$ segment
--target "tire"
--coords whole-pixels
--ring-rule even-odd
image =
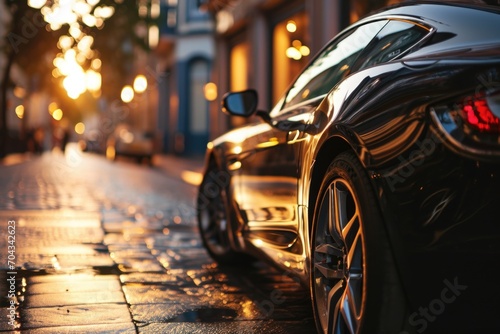
[[[315,207],[313,220],[310,280],[311,292],[315,321],[319,333],[398,333],[402,328],[406,313],[406,303],[401,289],[381,216],[368,178],[362,166],[355,155],[349,152],[343,152],[331,163],[323,179]]]
[[[229,224],[228,220],[229,214],[227,206],[227,185],[220,176],[223,173],[211,167],[205,175],[199,189],[197,203],[198,226],[203,244],[212,258],[221,265],[228,265],[237,263],[238,258],[238,254],[231,248]]]

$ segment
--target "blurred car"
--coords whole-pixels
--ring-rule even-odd
[[[103,139],[101,133],[98,129],[91,129],[85,133],[79,141],[79,145],[83,152],[89,152],[98,153],[102,154],[105,153],[106,147],[106,138]]]
[[[108,139],[106,153],[107,157],[113,160],[120,156],[135,159],[139,164],[145,159],[148,164],[152,165],[152,159],[155,152],[155,139],[154,134],[144,131],[134,129],[129,126],[124,124],[120,124],[116,128],[112,135]]]
[[[295,80],[279,102],[269,111],[257,110],[258,96],[255,90],[227,93],[223,100],[223,110],[232,116],[255,117],[251,123],[231,131],[208,143],[206,168],[197,199],[199,227],[204,245],[212,257],[221,264],[243,264],[255,259],[263,259],[275,265],[290,277],[295,276],[310,290],[316,326],[320,333],[484,333],[500,332],[497,316],[500,310],[498,275],[500,263],[500,55],[500,14],[498,7],[476,4],[422,2],[401,4],[377,12],[348,27],[327,44]]]

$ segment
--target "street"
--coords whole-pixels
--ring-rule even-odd
[[[175,168],[170,159],[170,168],[150,167],[127,161],[110,162],[101,156],[81,152],[71,147],[64,152],[48,152],[18,163],[0,165],[0,245],[1,291],[0,332],[22,331],[43,333],[316,333],[308,292],[297,284],[290,275],[258,262],[249,267],[221,268],[206,253],[198,234],[194,204],[196,186],[187,183],[170,170]],[[193,165],[190,174],[200,173]]]

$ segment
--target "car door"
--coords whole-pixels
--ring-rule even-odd
[[[304,140],[311,135],[307,129],[317,107],[326,95],[336,84],[350,73],[350,69],[366,46],[386,24],[386,20],[378,20],[361,25],[346,32],[326,46],[298,77],[282,99],[269,114],[271,120],[258,123],[245,129],[245,138],[237,150],[239,153],[229,166],[233,170],[234,190],[234,198],[244,223],[240,228],[240,233],[259,247],[269,246],[286,248],[293,245],[298,235],[299,226],[298,211],[298,195],[299,169]]]

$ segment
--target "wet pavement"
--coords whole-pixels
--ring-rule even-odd
[[[201,165],[200,161],[179,160],[168,158],[159,159],[153,168],[125,161],[109,162],[102,157],[69,149],[65,153],[50,153],[0,166],[0,332],[24,331],[42,333],[316,333],[308,293],[285,272],[281,272],[259,262],[247,267],[222,268],[215,264],[203,248],[197,231],[194,206],[196,187],[183,181],[180,174],[194,180]]]

